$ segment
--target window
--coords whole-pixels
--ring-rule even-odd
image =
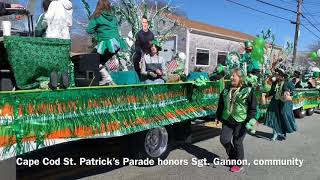
[[[225,52],[218,52],[217,64],[219,65],[220,64],[225,66],[226,65],[226,61],[227,53]]]
[[[197,50],[196,59],[196,66],[208,66],[209,64],[210,57],[209,53],[210,54],[209,50],[203,49],[197,49],[196,52]]]

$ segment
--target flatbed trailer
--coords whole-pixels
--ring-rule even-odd
[[[192,82],[172,83],[153,85],[140,84],[134,85],[125,85],[98,87],[69,88],[65,90],[23,90],[0,92],[0,160],[23,154],[45,147],[53,146],[64,142],[92,138],[108,138],[122,136],[128,136],[130,152],[140,158],[166,158],[174,141],[185,142],[189,140],[191,132],[190,128],[192,120],[215,115],[218,104],[219,95],[225,85],[224,79],[213,82],[208,81],[200,86]],[[11,36],[4,39],[4,43],[7,50],[8,58],[15,76],[16,84],[20,89],[28,88],[38,75],[47,75],[49,71],[64,67],[67,71],[70,60],[69,54],[70,42],[61,40]],[[294,106],[298,109],[309,110],[320,106],[320,91],[315,90],[299,90],[294,99]],[[268,104],[260,104],[261,114],[265,113]],[[32,64],[29,69],[23,65]],[[53,62],[46,67],[48,61]],[[257,93],[258,100],[262,96]],[[47,52],[42,54],[37,52]]]
[[[31,90],[11,92],[0,92],[1,99],[0,106],[0,145],[2,153],[2,158],[23,154],[40,148],[50,146],[67,141],[89,138],[105,138],[129,135],[139,132],[145,132],[143,138],[136,144],[141,144],[145,147],[149,144],[155,146],[154,149],[161,150],[155,154],[143,152],[146,155],[156,158],[166,153],[169,141],[175,137],[181,140],[186,139],[190,132],[190,120],[207,116],[214,115],[217,105],[219,93],[219,82],[209,82],[204,86],[198,87],[190,83],[181,83],[154,85],[138,85],[118,86],[75,88],[54,91],[48,90]],[[144,148],[145,150],[152,147]]]
[[[219,94],[223,88],[223,83],[217,82],[208,82],[202,86],[196,86],[191,82],[154,85],[135,85],[77,88],[53,91],[49,90],[31,90],[11,92],[0,92],[1,99],[0,104],[0,143],[2,159],[22,154],[41,148],[55,145],[68,141],[90,138],[106,138],[122,136],[132,136],[132,151],[142,158],[165,158],[169,152],[171,141],[185,141],[190,135],[190,122],[195,119],[215,115],[218,103]],[[320,90],[298,90],[293,100],[295,108],[308,110],[318,108],[320,104]],[[267,105],[261,105],[262,112],[265,112]]]

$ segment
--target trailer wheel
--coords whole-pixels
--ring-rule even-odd
[[[306,111],[307,116],[312,116],[314,112],[314,108],[307,109],[307,113]]]
[[[156,163],[158,158],[163,159],[165,159],[169,154],[171,149],[170,145],[170,141],[169,134],[166,128],[164,127],[159,127],[161,128],[156,128],[148,130],[138,134],[138,138],[135,140],[136,144],[132,146],[137,149],[136,150],[134,156],[134,157],[138,159],[148,159],[146,158],[153,159]]]
[[[294,114],[296,118],[302,119],[303,118],[306,116],[306,110],[302,109],[304,108],[301,108],[294,110]]]

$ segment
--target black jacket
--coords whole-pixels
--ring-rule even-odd
[[[145,53],[149,53],[150,52],[151,42],[153,39],[154,41],[154,35],[150,30],[147,32],[143,32],[145,31],[141,30],[136,34],[136,38],[135,47],[136,52],[140,53],[141,51]]]

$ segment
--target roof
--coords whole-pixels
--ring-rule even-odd
[[[234,38],[244,41],[245,40],[253,40],[254,38],[254,36],[244,33],[228,29],[216,26],[211,25],[196,21],[187,19],[187,18],[182,17],[170,14],[166,14],[166,18],[167,17],[172,20],[176,21],[179,25],[196,30],[213,33],[218,35],[227,37]]]

